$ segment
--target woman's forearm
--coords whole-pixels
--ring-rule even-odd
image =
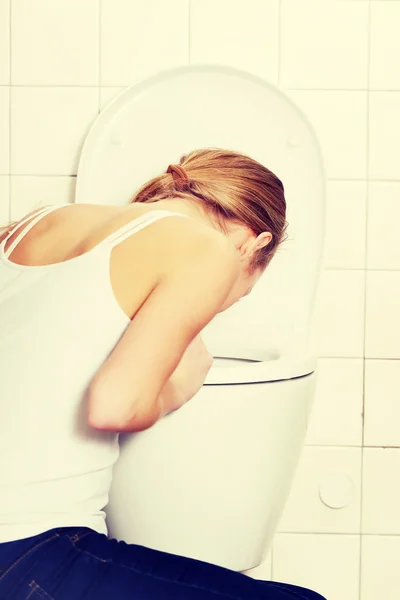
[[[186,400],[182,391],[172,377],[167,380],[158,397],[158,402],[160,414],[160,418],[173,411],[179,408],[184,404]]]

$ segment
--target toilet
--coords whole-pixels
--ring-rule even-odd
[[[106,510],[109,535],[125,541],[211,562],[237,571],[245,571],[259,565],[268,550],[286,500],[303,445],[314,395],[317,363],[310,341],[314,305],[319,278],[324,233],[325,179],[320,147],[312,128],[297,106],[276,87],[250,74],[226,66],[198,65],[167,70],[125,90],[104,109],[90,130],[80,155],[75,202],[125,205],[144,182],[166,170],[169,163],[177,163],[181,155],[200,147],[219,147],[246,153],[274,171],[284,183],[288,207],[288,237],[250,295],[213,319],[201,334],[215,361],[202,388],[191,401],[143,432],[120,435],[121,455],[114,469],[110,500]]]

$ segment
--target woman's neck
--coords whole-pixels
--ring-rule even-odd
[[[220,230],[217,220],[211,214],[196,203],[189,200],[183,200],[179,198],[167,199],[159,200],[150,204],[150,202],[146,205],[155,209],[153,210],[167,210],[180,213],[204,222],[211,226]]]

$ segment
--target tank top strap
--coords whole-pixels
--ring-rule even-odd
[[[9,258],[11,254],[19,243],[28,232],[43,218],[55,210],[59,209],[62,205],[52,205],[38,209],[36,212],[25,217],[12,227],[5,238],[0,244],[6,258]],[[4,251],[5,246],[7,242],[16,231],[25,224],[28,223],[28,225],[22,229],[15,239],[6,250],[8,251]]]
[[[187,218],[191,218],[189,216],[181,213],[163,210],[158,210],[153,212],[149,212],[135,218],[127,223],[105,238],[100,242],[99,246],[105,246],[112,248],[122,242],[147,226],[165,217],[172,216],[179,216]]]

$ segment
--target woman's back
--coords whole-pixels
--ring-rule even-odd
[[[103,507],[107,504],[112,467],[118,456],[117,433],[95,430],[88,424],[85,394],[93,377],[124,333],[136,309],[144,302],[159,274],[155,265],[157,251],[149,252],[158,232],[137,237],[138,243],[131,236],[151,223],[173,212],[92,207],[65,207],[52,213],[45,210],[40,220],[10,255],[15,234],[6,242],[4,235],[0,251],[0,452],[2,457],[0,476],[2,491],[0,495],[0,542],[27,537],[57,526],[86,526],[100,532],[105,532]],[[177,218],[172,221],[189,221]]]
[[[109,235],[143,215],[153,212],[155,208],[142,204],[120,208],[96,205],[66,205],[46,215],[28,232],[12,252],[11,262],[24,266],[43,266],[62,263],[85,254],[93,249]],[[151,262],[151,255],[146,251],[154,242],[160,233],[151,228],[139,238],[129,238],[114,250],[110,267],[110,280],[117,302],[130,318],[133,315],[136,297],[140,301],[140,290],[145,288],[145,280],[154,277],[155,264]],[[5,247],[8,252],[20,229],[6,243]],[[1,244],[4,240],[7,234],[2,234],[0,238]],[[161,229],[165,236],[165,226]],[[135,285],[131,284],[135,278]]]

